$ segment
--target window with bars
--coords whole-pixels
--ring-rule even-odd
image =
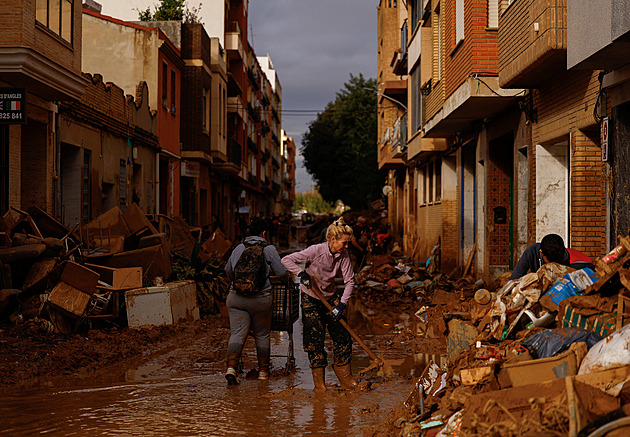
[[[40,24],[44,26],[67,42],[72,44],[73,30],[73,8],[74,0],[36,0],[36,19]]]

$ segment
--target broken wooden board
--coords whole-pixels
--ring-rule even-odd
[[[462,418],[461,432],[470,435],[476,435],[491,425],[513,429],[520,429],[523,424],[537,424],[556,425],[560,427],[569,427],[569,434],[564,435],[576,436],[579,429],[599,416],[604,415],[618,408],[620,403],[619,399],[610,396],[593,387],[570,378],[564,378],[542,383],[499,390],[474,395],[470,397]],[[548,416],[550,408],[558,412],[555,416]],[[560,420],[560,423],[551,423],[550,419]]]
[[[116,268],[86,263],[85,266],[100,274],[100,280],[105,283],[110,285],[115,290],[139,288],[143,286],[142,277],[143,279],[142,267],[134,267]]]
[[[144,273],[143,278],[149,281],[153,281],[155,277],[161,276],[165,282],[170,278],[172,271],[170,255],[166,253],[161,245],[129,251],[105,257],[87,257],[91,264],[103,265],[104,266],[120,268],[127,267],[142,267]]]
[[[67,261],[64,266],[60,281],[65,283],[79,290],[84,292],[90,296],[95,293],[97,284],[99,279],[99,274],[86,267],[71,261]]]
[[[28,209],[28,212],[42,234],[47,237],[63,238],[70,233],[70,230],[65,226],[40,208],[36,206],[33,206]],[[71,236],[77,241],[79,240],[79,236],[73,233]]]
[[[132,203],[126,210],[123,214],[123,218],[131,234],[136,233],[145,228],[148,228],[151,234],[155,234],[158,233],[157,229],[152,224],[144,213],[136,203]]]
[[[203,251],[209,255],[206,260],[213,256],[218,256],[219,258],[223,258],[231,248],[233,243],[230,241],[220,229],[217,229],[208,240],[206,240],[202,246]]]
[[[34,259],[40,256],[46,249],[46,244],[29,244],[31,245],[26,245],[7,248],[0,248],[0,261],[8,264],[19,261],[28,260]]]
[[[54,258],[46,258],[42,259],[36,260],[30,268],[22,286],[24,297],[35,293],[42,292],[49,286],[59,281],[59,271],[56,275],[53,273],[57,264],[57,260]]]
[[[59,282],[52,290],[48,299],[48,303],[52,304],[72,315],[78,317],[82,317],[90,301],[90,295],[64,282]]]
[[[84,226],[83,227],[84,236],[87,238],[99,237],[102,241],[107,236],[126,236],[130,234],[129,229],[124,219],[122,211],[118,207],[114,207],[101,215]]]

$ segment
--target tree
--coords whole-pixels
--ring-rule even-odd
[[[380,197],[385,173],[378,170],[377,153],[377,96],[372,90],[376,89],[376,81],[372,79],[365,79],[362,74],[355,76],[351,74],[350,79],[336,95],[335,100],[327,105],[324,111],[311,123],[303,137],[301,151],[306,169],[315,181],[324,200],[334,203],[338,198],[353,209],[366,209],[370,202]]]
[[[334,209],[331,203],[324,201],[320,193],[316,191],[307,191],[303,193],[296,193],[296,198],[293,205],[293,211],[295,212],[303,209],[313,213],[331,213]]]
[[[201,2],[198,7],[189,8],[185,0],[161,0],[160,5],[154,5],[152,14],[150,6],[145,10],[138,10],[140,21],[165,21],[172,20],[183,21],[186,23],[196,23],[200,22],[199,18],[199,14],[201,7]]]

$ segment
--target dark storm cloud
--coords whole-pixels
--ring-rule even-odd
[[[249,5],[250,39],[258,56],[269,53],[281,83],[283,95],[283,109],[323,109],[328,102],[334,100],[335,94],[350,79],[350,74],[357,75],[361,73],[366,77],[375,77],[377,69],[377,25],[376,14],[377,0],[250,0]],[[285,113],[282,121],[283,127],[300,148],[301,137],[314,117],[292,116]],[[302,158],[298,156],[298,192],[310,188],[309,178],[300,167]]]

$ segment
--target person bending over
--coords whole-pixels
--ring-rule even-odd
[[[553,262],[579,269],[587,267],[594,268],[593,260],[591,258],[577,250],[565,247],[562,237],[556,234],[549,234],[542,238],[541,243],[535,243],[531,245],[526,249],[516,265],[509,279],[517,279],[525,275],[530,272],[536,272],[544,263]]]
[[[313,245],[304,250],[285,256],[281,261],[289,271],[300,278],[301,290],[303,333],[303,343],[305,352],[307,352],[316,393],[325,391],[325,368],[327,364],[327,357],[325,349],[325,336],[327,328],[333,342],[334,364],[333,369],[339,380],[342,389],[356,388],[357,384],[351,373],[352,337],[339,321],[344,317],[344,310],[354,290],[354,274],[347,248],[353,236],[352,228],[340,218],[327,227],[326,242]],[[311,287],[316,287],[334,309],[331,313],[321,300],[317,298]],[[343,277],[344,289],[342,294],[337,293],[334,279],[339,274]],[[304,271],[298,264],[306,265]]]

